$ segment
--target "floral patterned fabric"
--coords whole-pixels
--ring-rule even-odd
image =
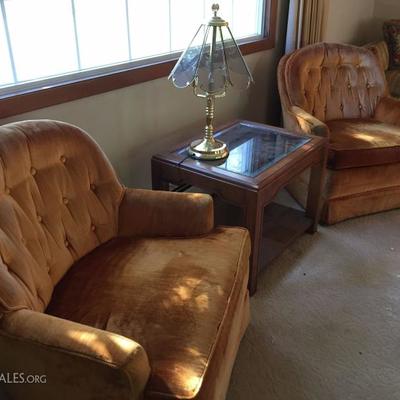
[[[392,69],[396,68],[400,68],[400,20],[390,20],[384,22],[383,27],[383,31],[385,39],[388,45],[390,57],[390,68]]]

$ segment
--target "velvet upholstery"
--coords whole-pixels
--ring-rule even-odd
[[[154,192],[146,190],[134,189],[136,190],[127,189],[125,193],[120,206],[118,235],[123,236],[191,236],[203,234],[211,231],[214,223],[212,198],[203,194],[191,193]]]
[[[285,62],[285,85],[290,106],[297,106],[323,122],[336,119],[365,118],[371,118],[381,97],[386,93],[385,78],[377,61],[367,49],[345,45],[327,44],[322,43],[305,47],[293,53]]]
[[[387,165],[394,165],[394,170],[398,170],[400,159],[400,102],[387,96],[387,89],[381,61],[368,49],[348,45],[319,43],[298,50],[282,58],[278,68],[278,81],[283,113],[284,126],[288,129],[300,134],[312,134],[329,137],[329,147],[328,176],[323,195],[323,222],[331,224],[353,217],[399,207],[400,199],[397,194],[400,188],[400,175],[390,178],[383,174]],[[305,192],[307,188],[305,181],[300,179],[290,185],[289,189],[300,202],[305,202]],[[369,174],[377,169],[381,170],[378,187],[368,179]],[[355,191],[346,194],[345,187],[352,187]]]
[[[78,128],[71,128],[66,124],[49,121],[39,122],[29,121],[0,127],[0,155],[2,171],[0,178],[0,227],[1,231],[0,250],[1,254],[0,271],[0,304],[7,310],[27,308],[42,312],[49,303],[54,286],[76,260],[117,234],[118,226],[118,207],[123,195],[123,188],[118,182],[114,172],[103,153],[90,137]]]
[[[400,207],[400,163],[373,166],[356,168],[349,168],[338,170],[328,169],[323,192],[323,201],[322,220],[329,225],[349,218],[349,215],[355,217],[387,210]],[[306,170],[299,178],[291,182],[288,188],[294,197],[304,206],[306,205],[309,174]],[[386,179],[381,179],[383,175]]]
[[[289,113],[292,117],[295,128],[297,126],[301,127],[302,132],[312,135],[325,137],[329,137],[329,130],[327,125],[299,107],[293,105],[288,111],[288,115]]]
[[[384,41],[378,41],[380,42],[369,43],[365,47],[372,51],[377,58],[381,66],[385,73],[386,78],[390,95],[396,98],[400,98],[400,69],[391,69],[389,65],[389,51],[387,43]]]
[[[221,325],[231,296],[236,296],[246,278],[247,269],[243,265],[249,254],[248,232],[243,229],[221,228],[204,237],[181,239],[178,245],[176,239],[160,238],[149,239],[123,238],[115,239],[100,247],[76,263],[60,283],[56,290],[47,312],[58,317],[137,339],[147,351],[152,369],[151,377],[146,390],[148,396],[166,392],[180,398],[196,398],[202,378],[211,359],[217,337],[215,335]],[[199,247],[206,250],[199,254]]]
[[[340,119],[326,122],[330,132],[329,167],[334,169],[338,169],[358,167],[387,164],[400,162],[400,131],[399,127],[371,119],[365,119],[354,120]]]
[[[47,375],[46,385],[6,385],[4,393],[14,399],[56,398],[60,392],[67,400],[165,398],[222,399],[225,395],[238,346],[249,320],[249,304],[247,284],[250,245],[248,232],[241,228],[214,228],[212,198],[206,194],[157,192],[123,188],[99,146],[83,130],[64,123],[44,120],[21,122],[0,127],[0,156],[2,172],[0,178],[0,372],[21,372]]]
[[[58,318],[42,313],[29,310],[20,310],[8,314],[0,320],[0,373],[22,372],[29,374],[46,376],[46,384],[34,385],[11,385],[6,388],[12,399],[43,399],[58,398],[61,391],[64,398],[85,399],[94,398],[103,400],[126,398],[139,399],[144,389],[150,373],[148,358],[142,346],[128,338],[105,331]]]
[[[385,41],[377,41],[379,42],[370,43],[364,46],[367,48],[374,53],[374,54],[377,58],[383,70],[386,71],[389,69],[389,50],[387,45]]]
[[[400,100],[388,97],[384,97],[379,103],[375,111],[374,118],[375,120],[383,122],[387,124],[394,125],[400,127]]]

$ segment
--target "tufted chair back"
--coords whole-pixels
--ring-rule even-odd
[[[44,120],[42,121],[28,121],[0,126],[0,312],[26,308],[37,311],[43,311],[49,303],[54,287],[75,261],[117,234],[118,208],[124,190],[118,181],[112,168],[98,145],[84,132],[78,128],[65,123]]]
[[[367,49],[349,45],[341,44],[318,43],[300,49],[291,54],[286,56],[281,60],[278,73],[280,90],[284,115],[291,106],[298,106],[322,121],[350,118],[369,118],[373,116],[375,109],[380,98],[386,94],[386,83],[384,74],[375,56]]]

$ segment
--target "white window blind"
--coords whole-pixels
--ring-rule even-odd
[[[0,0],[0,94],[42,86],[48,84],[66,81],[164,60],[174,57],[187,46],[200,23],[210,19],[213,0]],[[220,15],[229,22],[234,35],[238,39],[263,37],[265,0],[219,0]]]

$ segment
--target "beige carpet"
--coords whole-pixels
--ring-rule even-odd
[[[242,342],[233,372],[227,400],[400,400],[400,210],[351,220],[331,227],[321,227],[319,232],[314,235],[304,235],[264,272],[260,275],[258,291],[251,301],[252,321]]]

